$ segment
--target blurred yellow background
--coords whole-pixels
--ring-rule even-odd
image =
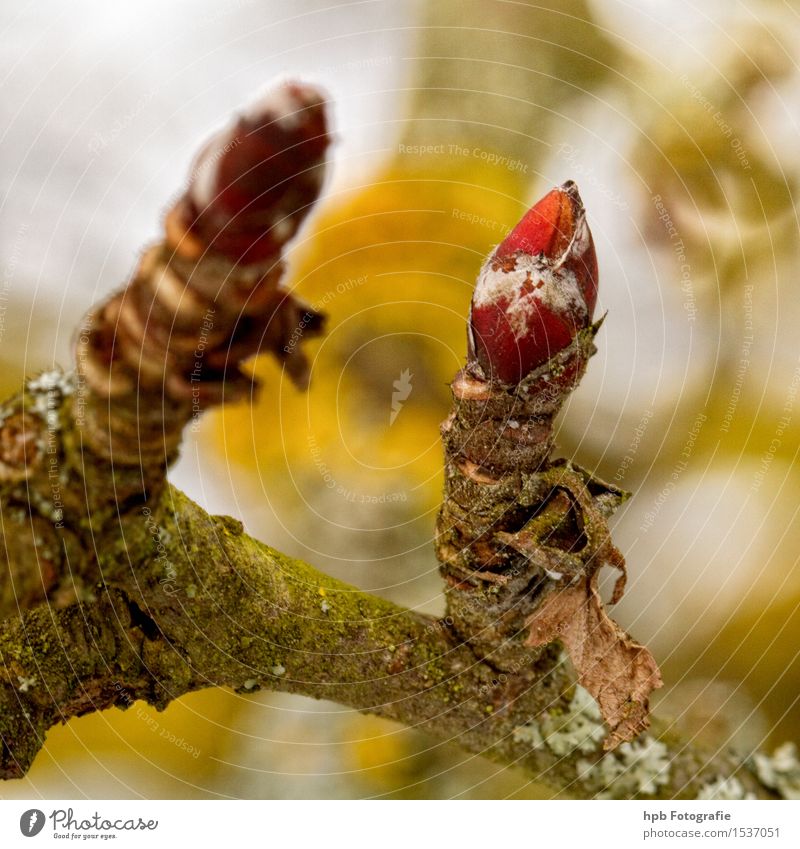
[[[667,682],[662,706],[701,737],[746,748],[796,737],[800,592],[797,453],[800,443],[796,185],[800,93],[798,17],[783,3],[760,0],[740,4],[649,1],[634,7],[614,0],[322,3],[197,5],[164,10],[153,2],[115,15],[91,3],[97,34],[37,26],[37,15],[59,17],[54,3],[41,0],[12,25],[23,45],[0,61],[14,67],[5,84],[8,131],[0,143],[6,188],[0,256],[4,264],[0,341],[5,389],[12,392],[23,373],[67,358],[71,329],[88,306],[122,280],[140,245],[157,234],[156,213],[184,178],[193,145],[276,72],[308,73],[330,88],[339,142],[324,200],[292,250],[289,284],[329,317],[326,337],[311,344],[312,384],[308,394],[296,393],[270,359],[253,363],[265,386],[257,404],[227,407],[190,437],[173,479],[208,508],[242,517],[249,532],[361,587],[433,614],[443,607],[431,539],[442,484],[438,425],[450,409],[448,383],[465,358],[465,322],[474,279],[484,257],[534,200],[555,184],[575,178],[586,205],[600,263],[600,312],[609,310],[589,373],[560,420],[558,450],[635,493],[614,521],[615,540],[628,559],[631,580],[615,616],[656,654]],[[0,786],[0,798],[15,797],[533,797],[548,793],[512,769],[499,768],[408,730],[331,705],[279,695],[208,691],[184,698],[160,715],[143,705],[80,719],[53,730],[28,779]],[[148,46],[121,47],[122,33],[133,28]],[[57,32],[65,49],[43,59]]]

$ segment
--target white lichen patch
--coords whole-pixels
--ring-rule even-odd
[[[320,608],[323,614],[327,614],[330,611],[331,607],[329,603],[325,600],[323,600],[320,605]]]
[[[538,725],[534,722],[529,722],[522,726],[517,727],[512,734],[514,741],[521,743],[527,744],[533,749],[540,748],[543,744],[543,738]]]
[[[286,672],[285,667],[279,663],[271,668],[271,672],[273,676],[279,677],[283,676]]]
[[[536,257],[524,255],[517,256],[515,269],[511,271],[492,268],[496,260],[491,256],[481,270],[473,296],[473,310],[495,305],[501,308],[516,339],[520,339],[530,334],[532,326],[536,326],[536,316],[542,307],[553,314],[563,316],[578,327],[588,322],[588,308],[574,272],[562,267],[554,269]]]
[[[796,800],[800,798],[800,761],[795,743],[785,743],[776,749],[771,757],[760,753],[754,753],[753,760],[756,774],[763,784],[772,789],[776,790],[783,798]]]
[[[574,695],[566,712],[549,712],[538,723],[531,722],[514,730],[513,736],[516,741],[529,744],[534,749],[546,745],[555,755],[564,756],[576,751],[583,753],[595,751],[606,735],[599,708],[592,696],[582,686],[576,686]]]
[[[583,759],[577,763],[578,779],[599,798],[612,799],[655,794],[659,787],[669,784],[671,766],[667,745],[645,734],[633,742],[624,743],[595,762]]]
[[[60,429],[59,409],[62,398],[71,395],[74,389],[72,376],[57,370],[41,373],[27,382],[26,387],[31,397],[33,411],[43,419],[49,431],[54,432]]]
[[[737,800],[754,799],[757,797],[752,793],[746,793],[742,784],[735,776],[726,777],[719,776],[717,779],[702,786],[698,792],[697,798],[701,800]]]
[[[25,693],[35,686],[37,680],[35,676],[26,677],[24,676],[17,676],[18,682],[18,688],[20,692]]]
[[[27,386],[28,390],[33,394],[46,393],[57,391],[60,395],[65,396],[71,395],[73,391],[73,384],[71,376],[58,370],[53,370],[49,372],[44,372],[36,377],[28,381]]]
[[[253,678],[243,681],[243,689],[247,690],[251,690],[255,689],[258,685],[258,680]]]

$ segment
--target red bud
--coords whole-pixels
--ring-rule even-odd
[[[488,378],[511,384],[519,383],[526,375],[569,345],[579,331],[591,323],[597,295],[597,263],[592,237],[585,219],[585,212],[575,184],[570,181],[550,192],[534,206],[490,256],[480,273],[473,297],[470,322],[470,357],[476,360]]]
[[[290,81],[278,87],[232,125],[212,138],[197,158],[184,199],[184,222],[191,234],[208,247],[235,262],[246,264],[263,261],[279,254],[281,248],[295,233],[318,195],[322,179],[325,152],[329,143],[322,95],[315,87]]]

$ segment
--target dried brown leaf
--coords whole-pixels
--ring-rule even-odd
[[[592,577],[554,593],[543,601],[541,607],[526,621],[531,630],[526,645],[541,646],[560,640],[569,654],[581,684],[597,700],[602,715],[610,730],[603,747],[609,751],[623,742],[632,740],[649,726],[649,693],[663,683],[655,659],[646,648],[638,644],[615,622],[608,615],[596,587],[596,579]]]

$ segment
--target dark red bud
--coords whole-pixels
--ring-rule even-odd
[[[585,219],[585,213],[576,185],[570,181],[548,193],[524,217],[492,254],[481,271],[473,297],[470,324],[470,357],[478,362],[487,377],[509,384],[517,384],[529,373],[569,345],[579,331],[591,323],[597,295],[598,272],[593,240]]]
[[[319,193],[323,175],[325,153],[329,143],[323,97],[315,87],[295,82],[288,82],[273,90],[231,126],[214,136],[207,144],[195,162],[183,203],[183,217],[190,234],[209,248],[240,264],[262,262],[278,255],[282,247],[296,232]]]

